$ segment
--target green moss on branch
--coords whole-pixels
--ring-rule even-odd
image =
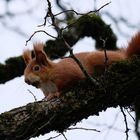
[[[0,139],[6,139],[10,140],[14,139],[18,140],[19,139],[29,139],[29,138],[45,134],[54,131],[62,132],[66,130],[70,126],[75,124],[85,118],[85,119],[92,115],[98,115],[100,111],[105,111],[107,108],[120,106],[125,107],[131,107],[135,105],[136,99],[138,99],[140,91],[140,72],[139,74],[140,68],[140,58],[136,57],[131,58],[131,59],[115,63],[110,67],[108,71],[98,78],[99,82],[100,82],[100,86],[94,85],[88,81],[85,80],[80,82],[76,85],[64,93],[60,98],[56,99],[46,102],[47,101],[42,101],[31,103],[26,106],[20,107],[0,115]],[[12,118],[12,121],[8,118]]]

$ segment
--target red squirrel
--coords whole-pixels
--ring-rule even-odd
[[[61,94],[63,90],[72,85],[78,81],[85,78],[85,76],[75,61],[71,58],[65,58],[56,63],[50,60],[45,53],[43,49],[44,44],[40,43],[38,43],[34,45],[34,52],[35,56],[33,59],[31,56],[31,51],[28,50],[24,51],[23,56],[26,66],[24,73],[25,78],[25,82],[30,85],[32,85],[42,90],[47,100],[49,100],[55,97],[59,97]],[[105,57],[104,51],[97,51],[95,52],[83,52],[75,54],[75,55],[80,61],[89,74],[90,75],[94,75],[94,69],[96,68],[100,70],[105,68],[105,63],[104,65]],[[138,32],[131,40],[128,44],[128,47],[125,49],[117,51],[107,51],[107,55],[108,61],[107,60],[108,65],[112,64],[114,61],[118,61],[126,59],[131,56],[135,54],[140,54],[140,32]]]

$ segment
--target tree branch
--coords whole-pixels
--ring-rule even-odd
[[[93,15],[89,15],[83,16],[78,19],[77,20],[76,24],[73,25],[69,30],[65,31],[63,31],[63,35],[66,41],[67,43],[68,41],[69,46],[73,47],[74,44],[79,41],[81,37],[82,38],[86,36],[89,36],[96,40],[96,47],[101,49],[102,48],[103,50],[103,42],[102,40],[105,40],[107,36],[108,37],[106,42],[105,43],[105,48],[108,49],[113,49],[113,50],[117,48],[116,45],[116,38],[113,32],[109,26],[98,16],[94,14]],[[23,75],[23,72],[25,68],[25,65],[23,60],[21,56],[17,57],[14,57],[10,58],[5,61],[5,64],[1,64],[0,62],[0,83],[4,83],[9,80],[13,79],[15,77]],[[45,51],[50,58],[53,59],[63,57],[68,50],[63,40],[64,39],[56,39],[54,36],[52,36],[43,30],[39,30],[34,32],[26,43],[31,40],[34,35],[39,32],[45,33],[45,34],[50,36],[54,39],[55,38],[55,40],[48,40],[45,45],[48,47],[44,47]],[[88,29],[87,27],[88,24]]]
[[[128,133],[130,129],[129,130],[128,125],[126,115],[123,109],[123,107],[120,107],[121,111],[123,115],[125,124],[126,130],[125,129],[126,136],[126,140],[128,140],[129,136]]]
[[[40,101],[28,104],[26,106],[20,107],[4,113],[0,115],[0,139],[16,140],[20,139],[28,139],[32,137],[38,136],[42,134],[48,133],[52,131],[56,131],[62,133],[67,130],[68,127],[82,120],[87,118],[91,115],[98,115],[100,111],[104,111],[110,107],[116,107],[119,105],[123,107],[129,107],[134,105],[135,99],[139,96],[140,90],[140,85],[139,87],[140,79],[140,73],[139,75],[140,67],[140,59],[135,57],[127,61],[118,62],[112,65],[110,69],[106,73],[106,80],[105,82],[103,76],[98,77],[101,84],[106,88],[105,93],[103,88],[97,86],[90,82],[85,80],[80,82],[74,87],[64,92],[60,98],[49,101]]]

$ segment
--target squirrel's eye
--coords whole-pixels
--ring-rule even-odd
[[[33,68],[34,71],[39,71],[40,70],[40,66],[39,65],[35,65]]]

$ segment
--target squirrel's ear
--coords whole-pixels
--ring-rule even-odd
[[[36,43],[38,44],[34,44],[34,48],[35,58],[37,62],[38,63],[46,66],[50,65],[49,59],[48,59],[46,54],[45,53],[43,49],[44,44],[40,43]]]
[[[22,56],[26,65],[30,62],[32,58],[31,55],[31,51],[30,50],[26,50],[24,51]]]

